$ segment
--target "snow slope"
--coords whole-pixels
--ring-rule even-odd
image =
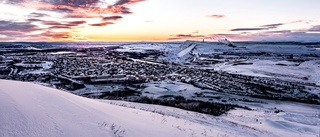
[[[183,56],[190,52],[191,50],[195,48],[196,44],[193,44],[191,45],[177,54],[178,57],[182,57]]]
[[[13,136],[78,136],[96,136],[132,136],[136,137],[151,136],[199,136],[223,134],[223,133],[207,125],[194,122],[188,120],[151,112],[107,104],[99,101],[81,97],[65,92],[34,84],[21,82],[0,80],[0,137]],[[208,133],[202,135],[201,133],[208,130]]]
[[[193,130],[187,131],[182,131],[175,127],[183,124],[185,120],[172,117],[165,117],[162,115],[144,111],[107,104],[94,100],[81,97],[65,92],[34,84],[21,82],[0,80],[0,137],[13,136],[30,136],[34,137],[39,136],[79,136],[87,137],[92,136],[96,137],[103,136],[133,136],[137,137],[150,136],[188,136],[191,134],[196,134],[199,132],[197,129],[205,126],[195,123],[191,126],[198,127]],[[163,119],[171,124],[164,124]],[[177,126],[173,127],[176,123]]]
[[[242,116],[237,115],[240,110],[240,114],[256,114],[259,112],[247,112],[241,113],[242,109],[233,111],[229,116],[219,117],[168,107],[153,105],[141,104],[102,100],[94,100],[78,96],[59,90],[30,83],[4,80],[0,80],[0,137],[15,136],[30,136],[34,137],[47,136],[47,137],[56,136],[98,137],[102,136],[111,137],[113,136],[118,137],[122,136],[129,137],[188,137],[195,137],[199,136],[216,137],[225,136],[223,137],[241,136],[258,137],[269,136],[281,136],[286,135],[295,136],[314,135],[317,125],[319,121],[315,119],[308,123],[302,132],[291,133],[291,126],[280,129],[281,133],[275,132],[271,125],[278,124],[272,121],[266,121],[270,124],[264,124],[268,128],[256,127],[247,121],[241,122]],[[302,126],[306,123],[301,121],[300,125],[294,124],[296,129]],[[283,114],[292,121],[298,121],[291,118],[298,118]]]

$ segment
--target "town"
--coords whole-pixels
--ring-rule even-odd
[[[292,81],[286,81],[273,78],[249,76],[245,75],[228,73],[221,71],[217,71],[213,69],[207,69],[192,67],[188,65],[164,62],[160,62],[150,59],[163,55],[163,53],[156,51],[151,51],[143,53],[119,52],[115,50],[118,47],[97,47],[99,48],[73,49],[66,51],[56,51],[46,50],[6,53],[2,53],[0,60],[1,61],[0,74],[0,79],[8,79],[44,83],[49,86],[72,91],[84,88],[89,84],[94,85],[113,84],[130,86],[131,85],[137,86],[138,84],[159,81],[174,81],[189,84],[199,88],[211,90],[217,92],[248,97],[268,99],[279,100],[288,100],[292,101],[316,104],[320,104],[319,96],[309,91],[319,90],[320,87],[313,83]],[[196,99],[206,96],[198,92],[194,97]],[[216,58],[221,59],[221,56]]]

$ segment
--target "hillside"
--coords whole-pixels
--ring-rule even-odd
[[[168,137],[181,136],[210,136],[214,137],[221,136],[264,136],[299,135],[286,128],[281,129],[281,132],[269,132],[275,129],[271,127],[265,129],[270,131],[264,131],[262,127],[254,130],[254,124],[249,123],[250,126],[238,124],[235,113],[230,115],[233,117],[218,117],[167,107],[133,103],[128,103],[116,101],[106,101],[89,99],[71,94],[70,93],[31,83],[14,81],[0,80],[0,137],[15,136],[31,136],[35,137],[40,136],[75,136],[82,137],[95,136],[95,137],[102,136],[107,137],[111,136],[121,137],[119,136],[138,137],[151,137],[164,136]],[[301,134],[310,135],[316,133],[316,124],[310,128],[304,127],[305,131],[298,132]],[[246,123],[247,121],[242,121],[242,123]]]

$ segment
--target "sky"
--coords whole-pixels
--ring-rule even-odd
[[[5,42],[28,41],[32,42],[45,41],[85,41],[114,42],[121,41],[125,42],[130,41],[170,41],[199,40],[214,41],[225,38],[234,41],[320,41],[320,0],[0,0],[0,42]]]

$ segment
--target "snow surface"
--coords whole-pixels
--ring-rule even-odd
[[[51,68],[54,63],[50,61],[45,61],[39,64],[32,64],[18,63],[14,64],[17,66],[28,67],[38,66],[36,67],[42,67],[39,69],[26,69],[19,72],[20,75],[29,74],[40,74],[51,73],[47,70]]]
[[[138,89],[137,91],[139,91],[145,95],[146,96],[155,98],[166,95],[170,95],[183,96],[189,98],[190,98],[196,94],[194,93],[208,92],[212,92],[212,91],[204,89],[199,88],[192,85],[180,82],[174,81],[159,81],[155,82],[151,82],[142,84],[147,88],[145,88],[141,90]]]
[[[214,69],[217,70],[225,71],[231,73],[241,74],[254,76],[271,77],[282,78],[286,80],[290,79],[293,80],[314,83],[320,86],[320,60],[314,60],[306,61],[301,63],[293,62],[282,60],[269,60],[256,59],[252,60],[248,60],[243,63],[251,63],[253,64],[245,65],[234,65],[231,63],[223,63],[215,65]]]
[[[227,115],[223,116],[224,119],[250,127],[253,127],[258,130],[264,130],[269,131],[275,133],[280,136],[288,136],[311,137],[318,137],[320,134],[320,123],[319,114],[320,106],[296,103],[281,102],[270,102],[256,108],[255,107],[255,111],[242,110],[242,109],[231,110]],[[276,109],[280,110],[284,110],[284,112],[274,113]]]
[[[121,52],[131,52],[146,53],[147,50],[159,50],[157,51],[163,50],[164,47],[160,45],[156,44],[131,44],[127,45],[120,46],[122,47],[114,50],[116,51]]]
[[[50,61],[45,61],[38,64],[34,63],[26,63],[24,62],[20,63],[16,63],[15,66],[28,67],[42,67],[44,69],[50,69],[51,67],[54,63]]]
[[[48,53],[53,55],[66,54],[73,54],[77,52],[62,51],[60,52],[56,52]]]
[[[151,137],[201,136],[215,137],[248,136],[254,136],[258,137],[262,136],[316,136],[320,120],[317,118],[316,111],[319,107],[298,104],[294,105],[288,104],[279,104],[279,108],[285,110],[291,110],[290,113],[282,112],[278,114],[274,113],[265,113],[265,110],[256,108],[258,111],[252,111],[239,109],[231,111],[229,114],[219,117],[162,106],[125,102],[121,101],[95,100],[74,95],[70,93],[31,83],[14,81],[0,80],[0,137],[15,136],[30,136],[34,137],[41,136],[78,136],[113,136],[118,137],[122,136],[143,137]]]
[[[177,54],[178,57],[181,57],[185,55],[190,52],[190,51],[196,47],[196,44],[193,44],[191,45]]]
[[[102,100],[102,102],[106,102],[112,104],[129,107],[142,110],[154,112],[167,115],[179,118],[189,119],[190,121],[203,123],[226,133],[221,133],[211,136],[257,136],[252,133],[258,132],[258,136],[267,136],[272,137],[276,136],[305,137],[315,137],[319,136],[320,127],[320,123],[319,114],[320,106],[314,105],[305,104],[288,102],[270,101],[266,104],[253,104],[249,105],[253,110],[235,109],[220,117],[216,117],[208,115],[196,113],[168,107],[158,106],[151,106],[147,104],[140,104],[128,102],[120,101],[116,101]],[[283,110],[283,112],[275,113],[276,110]],[[235,130],[239,134],[234,135]]]
[[[248,135],[257,136],[261,133],[244,127],[239,127],[235,130],[228,128],[222,131],[218,124],[214,127],[203,120],[199,122],[183,118],[179,118],[153,112],[113,105],[78,96],[62,91],[34,84],[21,82],[0,80],[0,136],[31,136],[35,137],[40,136],[114,136],[152,137],[163,136],[169,137],[180,136],[214,136],[221,135],[244,136]],[[225,122],[229,126],[236,126],[231,123]],[[188,113],[186,111],[181,112]]]

